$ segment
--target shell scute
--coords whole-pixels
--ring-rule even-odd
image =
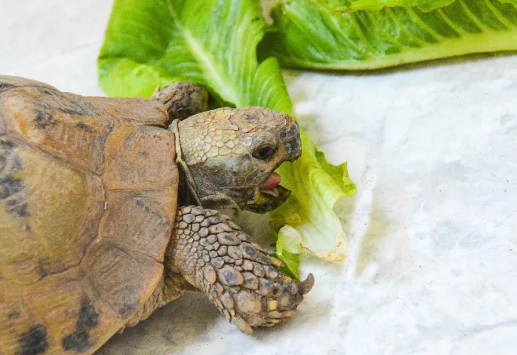
[[[144,193],[137,191],[108,191],[107,196],[106,211],[100,227],[100,232],[104,239],[126,250],[142,254],[159,262],[163,262],[165,250],[172,233],[174,214],[170,211],[175,211],[176,201],[176,190],[169,187],[152,191],[148,191]]]
[[[138,126],[128,123],[118,123],[106,141],[105,156],[106,165],[104,179],[109,189],[153,189],[174,186],[178,184],[178,175],[174,160],[174,151],[175,144],[173,135],[166,130],[160,128],[147,126]]]
[[[30,89],[24,88],[12,91],[0,100],[0,115],[11,118],[7,121],[7,130],[16,134],[46,152],[76,166],[101,175],[103,168],[103,153],[104,142],[114,123],[108,119],[104,120],[96,119],[97,110],[89,105],[71,105],[61,95],[62,101],[50,94],[52,90],[34,88]]]
[[[15,352],[10,349],[23,350],[30,348],[42,351],[46,351],[49,346],[48,341],[48,330],[38,320],[34,319],[31,311],[21,300],[14,300],[8,302],[0,303],[0,324],[3,324],[0,328],[0,351],[4,351],[7,354]]]
[[[139,124],[166,127],[170,120],[163,105],[159,101],[155,101],[142,98],[115,98],[93,97],[87,97],[88,101],[95,106],[100,116],[105,117],[111,117],[116,120],[123,121],[131,121]]]
[[[81,267],[89,277],[94,289],[102,295],[102,299],[108,303],[119,319],[127,319],[138,310],[144,301],[148,299],[154,290],[155,285],[161,280],[163,272],[163,265],[142,254],[134,253],[109,242],[105,241],[98,244],[94,244],[83,261]]]
[[[0,161],[4,162],[0,174],[0,274],[15,284],[31,284],[43,278],[47,275],[59,272],[79,263],[87,247],[97,236],[98,224],[103,211],[103,189],[101,179],[95,175],[81,173],[56,161],[47,159],[44,154],[20,143],[0,139]]]

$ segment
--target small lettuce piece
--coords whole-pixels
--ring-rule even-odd
[[[293,115],[293,108],[285,86],[277,60],[270,57],[258,64],[256,52],[257,45],[263,37],[266,26],[258,1],[222,0],[215,1],[197,0],[115,0],[98,63],[100,85],[109,96],[137,96],[150,97],[157,86],[163,86],[172,81],[186,80],[196,82],[208,88],[213,96],[219,98],[218,105],[229,104],[236,107],[256,105],[266,107]],[[344,256],[344,237],[339,220],[332,210],[337,199],[354,191],[344,165],[334,166],[325,161],[323,154],[318,152],[304,131],[302,137],[303,153],[301,158],[293,164],[284,164],[280,169],[282,185],[292,189],[292,196],[282,208],[272,213],[275,230],[280,231],[277,246],[278,257],[284,262],[289,273],[297,278],[299,255],[302,250],[329,260],[341,260]]]
[[[275,229],[279,230],[279,236],[285,235],[286,241],[282,247],[292,253],[299,253],[295,241],[300,241],[300,246],[309,253],[330,261],[344,260],[345,256],[345,244],[344,235],[338,218],[333,212],[329,211],[329,205],[333,206],[338,199],[345,196],[352,196],[356,190],[355,186],[349,177],[346,162],[337,167],[327,162],[323,153],[317,150],[315,146],[308,138],[305,132],[301,132],[305,154],[293,164],[294,169],[286,169],[288,166],[282,166],[279,170],[283,178],[282,185],[292,191],[289,200],[271,213],[272,224]],[[318,238],[303,238],[308,235],[318,235]],[[288,227],[284,226],[286,220]],[[294,237],[296,231],[298,237]]]
[[[356,188],[348,174],[347,163],[335,166],[327,162],[323,152],[319,151],[302,130],[302,137],[304,153],[301,158],[293,163],[294,168],[289,169],[287,165],[281,166],[279,171],[282,176],[282,185],[291,190],[291,195],[288,201],[275,210],[270,214],[273,228],[278,231],[278,236],[276,254],[285,264],[291,274],[298,278],[297,268],[293,261],[297,261],[302,252],[330,261],[342,261],[346,256],[346,240],[339,219],[332,209],[335,203],[342,197],[355,195]],[[313,238],[308,236],[318,236]]]
[[[296,229],[289,225],[285,225],[280,229],[279,237],[276,244],[276,248],[273,256],[284,262],[280,269],[280,271],[299,281],[300,281],[299,271],[300,255],[304,252],[301,246],[302,242],[301,236]]]
[[[356,1],[334,0],[285,0],[275,5],[272,11],[274,24],[261,44],[259,50],[262,56],[276,56],[284,67],[323,69],[367,70],[447,57],[476,53],[517,50],[517,0],[360,0]]]

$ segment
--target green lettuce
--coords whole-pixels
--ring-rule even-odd
[[[304,146],[304,153],[301,158],[294,162],[293,167],[287,165],[281,166],[279,170],[283,178],[282,185],[291,190],[292,194],[288,201],[271,213],[272,226],[280,232],[276,250],[277,256],[283,261],[293,274],[297,276],[297,260],[302,251],[330,261],[339,261],[344,259],[346,255],[345,236],[338,218],[331,209],[340,197],[351,196],[356,192],[355,186],[349,177],[346,163],[336,166],[328,163],[323,153],[317,150],[313,143],[302,130],[302,139]]]
[[[416,7],[421,10],[427,12],[450,4],[457,0],[355,0],[357,1],[352,1],[349,7],[352,10],[380,10],[385,7]]]
[[[373,69],[421,61],[475,53],[517,50],[517,0],[360,0],[356,1],[338,0],[283,0],[272,9],[273,24],[259,49],[262,56],[276,56],[283,66],[320,69],[337,69],[356,70]]]
[[[100,85],[109,96],[151,96],[157,86],[163,86],[172,81],[186,80],[196,82],[208,88],[219,104],[237,107],[250,106],[263,106],[293,115],[293,109],[276,58],[267,58],[259,64],[256,53],[258,43],[262,40],[266,26],[258,1],[222,0],[217,1],[197,0],[115,0],[98,61]],[[285,164],[280,169],[284,186],[293,190],[291,197],[281,208],[271,214],[274,228],[279,234],[277,254],[291,274],[297,275],[299,255],[302,250],[330,260],[341,260],[344,256],[344,237],[339,220],[332,210],[337,198],[354,193],[355,188],[348,177],[346,165],[334,166],[327,163],[322,153],[318,152],[304,131],[302,135],[303,155],[295,164]]]

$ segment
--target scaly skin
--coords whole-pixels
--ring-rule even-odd
[[[168,248],[166,255],[166,268],[177,271],[183,275],[187,281],[199,289],[203,290],[226,318],[243,332],[251,333],[254,326],[272,326],[287,319],[296,313],[296,308],[303,299],[303,295],[310,291],[315,280],[310,274],[306,281],[298,284],[288,277],[281,274],[261,247],[252,242],[251,238],[227,217],[213,210],[203,209],[197,205],[179,208],[176,219],[175,236]]]
[[[176,82],[170,84],[163,88],[156,90],[153,94],[152,99],[158,100],[164,105],[171,120],[176,119],[182,120],[198,113],[206,111],[209,109],[208,104],[208,93],[204,88],[196,84],[188,82]]]
[[[302,151],[299,128],[296,122],[286,114],[259,107],[245,107],[240,109],[224,108],[201,113],[177,123],[177,133],[179,140],[178,152],[188,168],[188,172],[196,183],[190,189],[196,191],[199,200],[205,208],[222,209],[228,208],[248,210],[255,212],[266,212],[277,207],[287,199],[289,191],[279,186],[279,196],[275,197],[260,193],[260,188],[280,165],[287,161],[293,162],[300,157]],[[260,157],[264,149],[269,150],[270,154]]]

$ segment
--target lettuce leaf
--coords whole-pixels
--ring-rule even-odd
[[[415,6],[419,9],[426,12],[436,9],[440,7],[446,6],[457,0],[357,0],[352,2],[350,5],[350,10],[380,10],[385,7],[411,7]]]
[[[272,226],[279,231],[276,254],[282,260],[293,274],[297,276],[295,265],[290,262],[296,258],[304,251],[309,254],[331,261],[339,261],[344,259],[346,255],[345,236],[338,218],[331,209],[339,198],[355,195],[356,187],[348,176],[347,163],[336,166],[328,163],[323,153],[318,150],[303,131],[302,138],[304,146],[304,153],[301,158],[294,163],[294,168],[289,169],[287,165],[281,166],[279,170],[283,178],[283,185],[292,191],[289,200],[271,213]],[[318,236],[313,238],[308,236]]]
[[[109,96],[150,96],[157,86],[163,86],[172,81],[186,80],[196,82],[208,88],[212,95],[220,99],[219,104],[230,104],[236,107],[256,105],[266,107],[293,115],[293,109],[276,58],[268,58],[261,63],[257,63],[256,48],[264,34],[265,24],[258,1],[221,0],[215,1],[193,0],[115,0],[98,63],[100,85]],[[303,155],[295,164],[284,164],[280,169],[284,186],[292,189],[292,196],[280,210],[272,212],[275,230],[280,231],[278,243],[279,256],[286,264],[292,275],[296,277],[300,250],[331,260],[341,260],[344,256],[344,238],[340,222],[332,210],[336,200],[355,191],[347,173],[346,165],[334,166],[327,163],[322,153],[318,152],[307,135],[302,133]],[[288,229],[296,232],[296,242],[287,234]]]
[[[284,0],[274,7],[272,13],[274,25],[258,49],[262,56],[276,56],[283,66],[320,69],[337,69],[356,70],[373,69],[427,60],[475,53],[517,50],[517,0],[360,0],[356,1],[336,0]]]

